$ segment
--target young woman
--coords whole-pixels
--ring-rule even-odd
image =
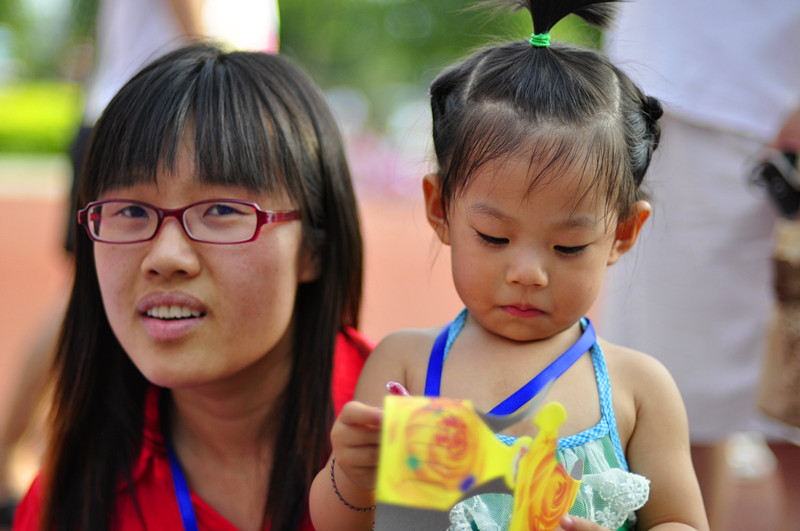
[[[113,99],[98,122],[90,145],[79,193],[81,231],[76,250],[76,275],[55,363],[55,384],[48,449],[42,472],[19,507],[14,529],[99,530],[169,529],[260,530],[310,529],[306,497],[312,478],[329,454],[328,432],[334,416],[333,393],[339,406],[353,393],[349,388],[370,346],[356,333],[361,295],[362,245],[356,205],[340,135],[320,91],[306,75],[281,56],[242,52],[225,53],[211,44],[198,44],[174,51],[141,70]]]

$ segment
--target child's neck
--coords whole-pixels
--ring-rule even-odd
[[[489,412],[498,407],[507,408],[514,404],[522,405],[513,399],[508,403],[509,398],[528,384],[575,345],[584,333],[579,321],[546,338],[528,341],[516,341],[494,333],[480,325],[473,319],[469,319],[453,346],[451,367],[448,371],[446,361],[442,379],[442,395],[469,399],[481,411]],[[558,398],[565,376],[590,388],[594,379],[591,359],[584,357],[583,344],[577,351],[579,357],[568,365],[565,373],[549,373],[558,380],[548,392],[548,400]],[[514,436],[533,435],[531,422],[510,426],[503,433]],[[581,424],[580,429],[590,426],[597,420],[593,418]],[[575,395],[575,389],[568,385],[570,395]],[[574,367],[584,367],[575,372]]]
[[[504,344],[513,351],[519,348],[524,348],[528,349],[532,347],[537,350],[541,350],[546,351],[551,349],[562,352],[568,348],[581,336],[583,329],[579,320],[567,326],[563,329],[547,337],[525,341],[518,341],[495,333],[485,328],[480,324],[470,315],[468,314],[467,327],[471,327],[478,336],[482,342],[493,343],[500,345]]]
[[[580,339],[583,331],[579,321],[552,335],[527,341],[518,341],[495,333],[485,328],[469,315],[463,330],[454,344],[452,354],[461,368],[458,372],[444,371],[443,382],[457,383],[458,395],[477,399],[481,407],[494,407],[507,397],[562,356]],[[475,389],[476,382],[483,382],[484,386],[482,392]],[[487,365],[487,359],[492,362]]]

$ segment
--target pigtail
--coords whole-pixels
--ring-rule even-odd
[[[465,94],[469,85],[469,79],[472,68],[458,65],[442,72],[430,86],[430,96],[432,115],[434,146],[437,158],[441,160],[448,158],[447,148],[453,144],[453,130],[451,126],[454,119],[460,115],[460,111],[464,104]]]
[[[609,28],[616,15],[616,7],[614,3],[621,0],[488,0],[477,5],[480,6],[494,6],[498,8],[510,8],[513,12],[522,9],[528,10],[532,18],[534,33],[539,34],[547,33],[560,21],[572,13],[580,17],[590,24],[603,29]]]
[[[603,28],[609,27],[616,14],[615,6],[607,0],[600,1],[596,0],[516,0],[529,10],[533,19],[534,30],[536,34],[549,32],[555,24],[571,13],[579,16],[591,24]]]
[[[433,143],[437,160],[443,210],[447,212],[447,204],[468,186],[476,169],[488,162],[514,153],[524,153],[542,167],[579,168],[593,184],[602,187],[609,208],[624,218],[635,202],[647,197],[641,185],[660,138],[661,104],[654,98],[647,96],[600,51],[550,40],[550,30],[562,19],[573,14],[600,28],[611,27],[619,0],[483,0],[476,7],[493,7],[495,11],[526,9],[530,14],[534,30],[530,38],[520,35],[516,41],[484,48],[445,70],[432,82],[430,95],[433,123]],[[540,176],[533,176],[529,190],[534,189]]]
[[[651,96],[644,95],[640,92],[640,106],[632,120],[633,124],[638,124],[638,136],[639,141],[632,143],[631,160],[633,178],[637,187],[641,185],[653,154],[660,141],[661,129],[659,119],[663,114],[663,109],[659,100]]]

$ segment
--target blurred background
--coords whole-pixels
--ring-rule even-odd
[[[367,242],[368,278],[364,317],[364,330],[377,339],[394,328],[437,324],[443,317],[427,322],[430,292],[424,306],[400,286],[406,282],[431,286],[433,269],[447,258],[445,252],[437,256],[434,239],[423,217],[420,182],[430,163],[430,122],[426,88],[435,75],[444,67],[486,43],[523,39],[531,32],[528,14],[467,9],[472,3],[460,0],[284,0],[279,3],[281,53],[297,60],[325,91],[347,140],[352,171],[362,205]],[[6,223],[0,223],[2,266],[0,284],[5,302],[0,318],[0,351],[6,359],[22,346],[10,336],[23,337],[27,327],[19,324],[50,296],[48,291],[64,283],[60,221],[66,204],[63,198],[70,178],[67,151],[80,123],[84,97],[83,87],[93,67],[97,0],[0,0],[0,201],[24,201],[20,212],[4,207]],[[599,44],[600,34],[575,17],[561,22],[553,31],[554,38],[594,47]],[[395,286],[398,298],[382,299],[372,292],[386,282]],[[418,319],[403,316],[403,298],[409,300]],[[26,291],[24,282],[34,282],[35,290]],[[23,247],[42,246],[32,255]],[[11,294],[14,290],[24,292],[19,301]],[[450,288],[448,278],[443,279],[441,289]]]
[[[281,52],[298,60],[326,92],[344,119],[341,127],[351,136],[368,133],[375,145],[387,140],[392,148],[405,150],[413,159],[425,155],[428,115],[426,93],[428,84],[442,67],[489,42],[524,39],[531,31],[528,13],[493,13],[483,9],[467,9],[473,2],[456,0],[284,0],[279,3]],[[98,0],[0,0],[0,153],[64,153],[78,124],[82,101],[81,85],[93,66],[95,22]],[[577,18],[569,18],[553,30],[553,38],[597,47],[600,35]],[[358,177],[368,185],[390,186],[398,183],[377,182],[387,170],[379,167],[367,172],[359,168]]]
[[[430,122],[427,98],[427,85],[443,67],[486,43],[524,39],[532,32],[526,13],[491,14],[485,10],[465,10],[472,2],[454,0],[280,0],[280,52],[297,60],[324,90],[344,132],[362,214],[366,253],[366,267],[362,330],[375,340],[399,328],[437,326],[453,318],[461,307],[450,280],[448,252],[440,246],[425,221],[420,182],[430,165]],[[79,126],[85,96],[82,88],[94,64],[97,0],[0,0],[0,298],[0,427],[9,412],[11,395],[23,369],[23,359],[40,338],[44,321],[58,309],[70,283],[70,263],[63,246],[71,171],[67,150]],[[601,36],[578,19],[566,19],[553,30],[554,39],[596,47]],[[19,491],[25,487],[36,467],[38,437],[35,429],[13,463]]]

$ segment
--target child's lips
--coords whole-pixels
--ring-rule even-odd
[[[528,305],[507,305],[502,307],[503,310],[511,315],[516,317],[527,318],[534,318],[542,315],[545,313],[542,310],[536,307]]]

